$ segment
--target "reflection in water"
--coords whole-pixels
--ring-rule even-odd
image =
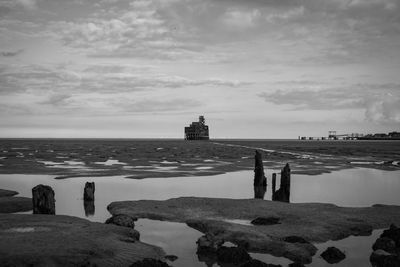
[[[264,198],[267,188],[266,186],[254,186],[254,198],[257,199],[264,199]]]
[[[88,201],[84,200],[84,205],[85,215],[86,217],[93,216],[94,216],[95,212],[95,205],[94,201]]]

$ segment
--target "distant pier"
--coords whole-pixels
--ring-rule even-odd
[[[344,134],[337,134],[337,131],[329,131],[327,136],[298,136],[298,140],[400,140],[400,132],[389,132],[387,135],[386,133],[366,134],[366,135],[358,133]]]

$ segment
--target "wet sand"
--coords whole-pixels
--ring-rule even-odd
[[[264,167],[278,169],[289,162],[295,174],[302,174],[315,175],[349,168],[360,167],[387,170],[399,170],[400,150],[400,141],[305,141],[289,140],[237,141],[231,140],[197,141],[190,142],[179,140],[91,140],[57,139],[28,139],[10,140],[0,139],[0,173],[41,174],[47,174],[56,175],[59,179],[88,176],[113,176],[122,175],[133,179],[214,175],[229,172],[243,170],[252,170],[254,162],[254,150],[258,149],[263,153]]]

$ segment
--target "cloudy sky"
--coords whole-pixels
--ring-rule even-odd
[[[202,114],[210,126],[211,138],[295,138],[299,135],[325,136],[329,130],[336,130],[340,133],[353,133],[386,132],[400,129],[400,0],[97,0],[0,0],[0,137],[153,137],[183,137],[183,127]]]

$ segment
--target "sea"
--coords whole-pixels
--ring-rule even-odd
[[[272,174],[277,173],[279,187],[279,172],[287,162],[292,167],[290,203],[320,202],[349,207],[366,207],[377,204],[400,205],[400,166],[400,141],[336,141],[264,140],[222,140],[196,141],[148,139],[0,139],[0,188],[17,191],[19,196],[31,197],[31,189],[38,184],[50,185],[55,190],[56,214],[75,216],[102,223],[110,216],[106,206],[115,201],[148,199],[161,200],[185,196],[242,199],[255,198],[253,185],[255,149],[262,153],[267,184],[264,200],[272,200]],[[141,241],[162,247],[166,253],[178,256],[178,260],[168,263],[173,266],[208,266],[196,256],[196,241],[203,234],[182,223],[138,219],[135,229],[141,233]],[[316,245],[319,250],[309,266],[331,266],[318,256],[328,246],[335,246],[346,252],[346,259],[335,266],[368,266],[373,243],[383,230],[378,228],[369,236],[353,236],[337,241],[330,241]],[[96,182],[95,201],[89,205],[83,201],[83,189],[86,182]],[[252,257],[270,263],[288,265],[290,260],[266,254],[252,253]],[[239,221],[234,223],[247,223]]]

